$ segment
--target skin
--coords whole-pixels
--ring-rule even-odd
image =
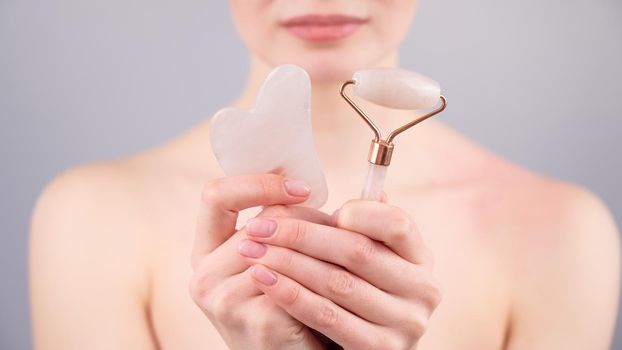
[[[620,260],[618,231],[608,210],[595,195],[578,186],[534,174],[488,152],[436,120],[430,120],[398,138],[382,202],[356,200],[366,165],[365,158],[371,134],[336,93],[339,83],[364,66],[397,66],[397,49],[414,15],[414,1],[301,1],[293,8],[288,1],[230,1],[237,28],[251,52],[249,80],[234,106],[250,107],[265,76],[274,65],[293,62],[307,69],[313,81],[313,123],[316,148],[325,171],[330,192],[328,202],[319,210],[289,206],[305,199],[304,184],[288,182],[276,173],[224,178],[210,150],[207,122],[162,145],[125,158],[73,167],[58,176],[43,191],[34,210],[31,231],[30,271],[34,342],[37,349],[113,349],[323,348],[329,338],[349,349],[607,349],[611,340],[617,305]],[[327,13],[354,11],[371,19],[353,35],[336,43],[308,43],[295,38],[276,24],[282,16],[315,12]],[[389,110],[361,102],[370,115],[384,117],[378,121],[384,131],[412,119],[412,112]],[[259,228],[274,227],[273,235],[262,237]]]
[[[230,178],[209,183],[204,192],[204,215],[200,216],[193,256],[195,276],[191,284],[192,297],[217,327],[231,348],[269,347],[322,348],[321,340],[314,336],[310,329],[318,331],[346,348],[411,348],[422,335],[429,316],[440,300],[438,288],[430,276],[431,258],[407,213],[385,203],[355,200],[346,203],[331,217],[313,209],[274,207],[276,203],[294,204],[306,199],[308,192],[302,183],[285,180],[280,176],[254,175]],[[232,235],[239,210],[256,205],[267,205],[260,215],[248,221],[244,228]],[[252,311],[265,314],[267,331],[257,330],[255,325],[246,319]],[[246,259],[241,261],[235,253],[235,246]],[[205,237],[204,232],[225,233]],[[223,243],[217,238],[232,236]],[[374,215],[363,222],[362,216]]]

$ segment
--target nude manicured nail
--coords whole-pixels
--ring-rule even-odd
[[[286,190],[290,195],[295,196],[301,197],[306,196],[310,193],[310,187],[304,182],[305,181],[288,179],[284,181],[284,186]]]
[[[252,218],[247,221],[245,227],[246,231],[250,236],[263,237],[268,237],[272,235],[276,231],[277,225],[275,221],[269,219],[261,218]]]
[[[267,268],[261,265],[256,265],[252,271],[252,275],[255,280],[262,284],[269,286],[276,284],[277,280],[277,276],[271,271]]]
[[[251,258],[260,258],[265,255],[267,248],[264,244],[259,243],[249,240],[241,240],[238,245],[238,252],[242,255]]]

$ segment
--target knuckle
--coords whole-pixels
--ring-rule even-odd
[[[279,329],[277,321],[271,312],[269,312],[273,310],[263,310],[264,312],[258,312],[251,318],[246,318],[248,333],[256,335],[260,337],[264,337],[268,334],[274,334],[275,330]]]
[[[271,174],[265,174],[259,178],[259,183],[261,194],[264,198],[270,198],[274,197],[276,193],[281,193],[283,192],[282,188],[282,184],[281,177],[277,175]]]
[[[291,243],[293,247],[299,246],[306,240],[306,236],[308,232],[308,227],[306,222],[302,220],[295,220],[294,228],[294,232],[291,236]]]
[[[260,192],[262,197],[266,197],[267,196],[271,193],[271,189],[272,187],[269,180],[265,177],[261,177],[259,180]]]
[[[425,332],[427,328],[427,318],[414,316],[407,322],[407,326],[406,333],[408,339],[418,339],[422,337]],[[414,313],[414,315],[419,315],[418,313]]]
[[[353,264],[366,264],[370,262],[375,255],[376,251],[375,243],[370,239],[366,237],[361,237],[355,242],[351,251],[350,256],[350,262]]]
[[[231,299],[231,293],[225,290],[218,291],[213,291],[205,296],[202,301],[200,306],[205,313],[213,319],[218,320],[222,322],[229,318],[229,316],[231,313],[232,306]]]
[[[285,294],[283,298],[283,302],[287,305],[292,305],[296,303],[299,299],[301,291],[301,287],[298,285],[292,285],[292,286],[286,289]]]
[[[210,273],[194,274],[190,282],[190,293],[192,298],[195,303],[211,320],[215,320],[222,323],[226,323],[241,322],[242,320],[233,313],[236,303],[237,295],[237,289],[218,283],[215,279],[209,277]]]
[[[195,273],[192,277],[189,284],[189,289],[190,295],[195,303],[200,305],[212,289],[213,281],[210,279],[209,274],[199,273]]]
[[[274,327],[274,319],[272,316],[272,311],[277,311],[269,307],[265,307],[265,312],[260,312],[256,313],[253,317],[248,319],[249,328],[253,329],[253,333],[262,334]]]
[[[283,319],[281,315],[282,311],[276,304],[271,303],[263,304],[264,308],[253,317],[249,319],[247,316],[246,321],[247,334],[252,334],[259,338],[261,343],[267,346],[261,348],[272,349],[277,343],[281,346],[292,346],[300,344],[304,342],[306,338],[306,327],[303,323],[296,322],[292,324],[288,322],[284,327]]]
[[[206,299],[206,303],[203,309],[211,318],[221,321],[221,322],[225,320],[230,311],[223,299],[225,299],[217,295],[213,295]]]
[[[439,305],[442,299],[442,291],[439,283],[429,271],[419,268],[412,275],[413,288],[409,292],[410,298],[427,309],[430,314]]]
[[[327,287],[330,293],[334,295],[344,297],[348,296],[352,294],[355,287],[355,281],[352,275],[346,271],[342,269],[334,268],[329,274],[327,281]]]
[[[284,250],[280,258],[280,264],[283,271],[289,271],[295,268],[294,263],[294,252],[290,250]]]
[[[374,336],[373,344],[372,349],[392,350],[402,350],[410,348],[404,340],[399,336],[392,334],[383,334]]]
[[[389,238],[394,242],[402,242],[406,240],[412,231],[414,227],[414,223],[408,215],[404,212],[400,210],[394,210],[391,215],[388,221],[389,223]]]
[[[335,306],[324,303],[316,312],[313,318],[312,322],[314,326],[312,328],[320,329],[331,328],[337,324],[338,320],[338,314]]]
[[[426,295],[428,300],[428,304],[429,306],[432,310],[436,308],[440,303],[442,300],[442,292],[439,284],[435,279],[431,279],[428,283],[428,287],[426,291]]]
[[[356,210],[356,204],[359,200],[349,200],[342,205],[336,218],[336,226],[341,227],[345,227],[353,221],[354,213]]]
[[[201,199],[203,203],[208,204],[213,203],[219,201],[222,195],[222,191],[220,182],[217,178],[217,180],[212,180],[205,183],[202,190],[201,195]]]
[[[307,329],[305,325],[301,323],[297,323],[286,328],[285,333],[285,339],[284,343],[287,345],[294,345],[301,344],[306,338],[306,331]],[[270,329],[273,330],[274,328]]]

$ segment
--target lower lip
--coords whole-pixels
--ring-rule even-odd
[[[363,23],[348,22],[346,23],[324,24],[312,24],[296,25],[284,26],[288,31],[297,37],[304,40],[316,42],[321,41],[335,41],[343,39],[349,36],[357,30]]]

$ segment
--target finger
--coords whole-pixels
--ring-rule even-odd
[[[285,204],[293,204],[302,202],[308,197],[309,187],[300,181],[286,179],[282,176],[274,174],[260,174],[256,175],[246,175],[222,178],[208,182],[203,191],[201,205],[199,212],[193,252],[193,264],[200,256],[208,253],[227,239],[235,232],[235,226],[239,211],[248,208],[262,205]]]
[[[272,245],[289,248],[311,257],[341,266],[380,289],[396,294],[404,294],[415,286],[418,282],[403,277],[417,275],[419,270],[425,269],[404,259],[382,244],[358,233],[330,226],[316,224],[292,218],[253,218],[248,221],[246,227],[247,237],[252,240]]]
[[[349,312],[327,299],[312,292],[292,279],[286,276],[273,271],[262,265],[254,265],[251,271],[252,278],[259,289],[294,318],[325,335],[343,347],[356,349],[379,348],[384,344],[376,344],[383,330],[381,327],[364,320]]]
[[[266,206],[256,217],[291,217],[324,225],[330,225],[332,222],[332,217],[326,213],[316,209],[307,207],[298,206],[276,205],[269,206]]]
[[[238,247],[239,253],[251,264],[261,264],[294,280],[315,293],[332,301],[338,305],[364,319],[373,323],[385,325],[400,326],[408,322],[416,311],[410,305],[402,299],[386,293],[344,269],[335,265],[313,258],[289,249],[276,246],[266,245],[249,240],[242,240]]]
[[[405,259],[418,264],[425,265],[432,259],[414,222],[404,210],[388,204],[375,201],[359,200],[352,200],[345,203],[333,218],[335,226],[347,230],[361,233],[374,240],[382,242]]]
[[[210,275],[209,279],[215,283],[231,275],[239,273],[249,266],[239,258],[237,251],[240,240],[246,237],[246,226],[241,229],[210,253],[204,256],[196,263],[195,272]],[[274,217],[290,217],[320,224],[324,224],[330,222],[330,216],[327,214],[315,209],[296,206],[290,206],[276,205],[266,207],[258,216],[269,214]]]
[[[203,283],[211,285],[216,285],[231,276],[242,272],[249,266],[238,258],[237,247],[239,243],[247,234],[241,229],[211,252],[203,256],[195,262],[194,270],[196,276],[203,276],[204,281]]]
[[[234,306],[249,298],[262,295],[264,293],[252,283],[251,276],[251,272],[249,266],[246,269],[239,273],[229,276],[220,282],[213,290],[210,302],[217,304],[225,304],[229,306]]]
[[[212,322],[219,322],[223,321],[232,322],[244,320],[247,315],[242,314],[240,305],[244,304],[250,301],[254,298],[264,294],[252,281],[249,269],[239,273],[231,276],[221,281],[215,286],[209,286],[195,285],[193,289],[193,298],[195,302],[205,313]]]

